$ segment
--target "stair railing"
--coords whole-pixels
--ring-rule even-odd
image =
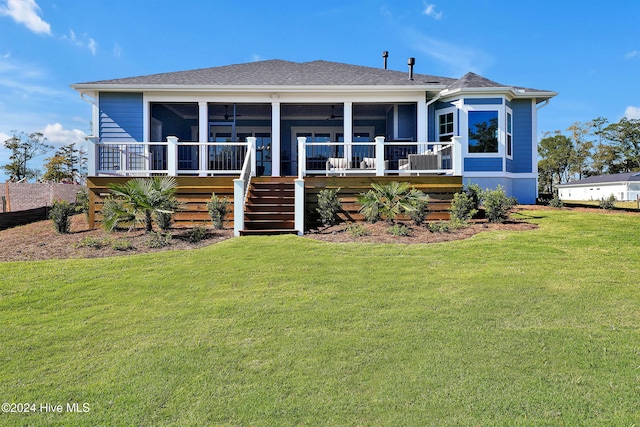
[[[251,177],[255,175],[255,170],[256,166],[255,159],[255,155],[256,137],[247,137],[247,151],[245,156],[242,170],[239,178],[233,180],[234,184],[234,236],[240,236],[240,231],[244,229],[244,215],[246,199],[250,185]]]

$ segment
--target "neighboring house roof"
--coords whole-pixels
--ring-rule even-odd
[[[526,89],[500,84],[473,73],[468,73],[459,79],[421,74],[413,74],[413,80],[409,79],[409,73],[386,69],[360,66],[320,60],[302,63],[280,60],[261,61],[186,71],[174,72],[73,84],[75,90],[127,90],[144,88],[165,89],[210,88],[219,87],[223,88],[318,87],[380,87],[388,86],[400,88],[452,92],[473,88],[498,88],[502,91],[509,91],[515,96],[534,96],[541,100],[556,96],[555,92]]]
[[[584,179],[563,184],[559,185],[559,187],[565,187],[580,186],[596,184],[624,183],[627,182],[640,182],[640,172],[628,172],[624,173],[605,175],[601,175],[588,177]]]

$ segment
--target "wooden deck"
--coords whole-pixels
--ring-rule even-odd
[[[409,182],[411,186],[428,194],[430,198],[427,220],[448,219],[450,203],[455,193],[461,191],[463,186],[461,176],[387,176],[383,177],[369,176],[348,176],[344,177],[308,176],[305,180],[305,229],[312,229],[321,225],[317,210],[317,195],[323,189],[331,189],[340,188],[339,196],[344,209],[338,216],[345,221],[363,221],[363,217],[358,211],[360,207],[357,201],[358,195],[369,190],[372,183]],[[178,183],[177,198],[182,204],[182,209],[174,217],[176,226],[190,226],[193,222],[205,223],[210,221],[206,205],[214,192],[220,197],[227,197],[230,202],[229,213],[226,218],[226,227],[233,227],[233,175],[223,177],[175,177]],[[89,177],[87,181],[90,202],[89,221],[91,229],[97,227],[101,221],[101,210],[104,199],[109,195],[108,183],[125,183],[131,177]],[[251,182],[294,181],[293,177],[274,178],[270,177],[255,177]]]

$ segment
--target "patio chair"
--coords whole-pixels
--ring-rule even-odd
[[[438,160],[438,155],[433,153],[430,151],[425,154],[409,154],[407,159],[400,159],[398,162],[398,169],[402,171],[425,170],[435,170],[439,169]]]
[[[340,157],[328,157],[326,164],[326,174],[327,176],[332,173],[337,173],[344,174],[344,171],[349,168],[349,164],[348,159]]]
[[[376,168],[376,158],[374,157],[364,157],[362,161],[360,163],[360,169],[368,169],[375,170]],[[385,164],[385,169],[388,169],[389,162],[385,159],[384,166]]]

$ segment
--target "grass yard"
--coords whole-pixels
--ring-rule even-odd
[[[541,228],[528,232],[487,232],[464,241],[425,245],[330,244],[291,236],[232,239],[203,249],[101,259],[0,263],[0,403],[35,404],[31,413],[0,413],[0,425],[249,425],[254,426],[309,425],[459,426],[464,425],[639,425],[640,413],[640,216],[559,211],[523,212]],[[62,413],[52,413],[45,404],[62,405]]]

